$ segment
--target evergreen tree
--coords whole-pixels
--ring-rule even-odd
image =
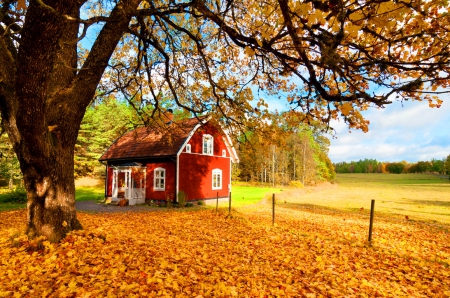
[[[105,150],[110,146],[112,142],[135,125],[137,119],[131,107],[127,103],[118,101],[116,98],[111,97],[103,100],[94,105],[92,105],[88,108],[81,124],[80,129],[75,147],[75,176],[78,177],[97,175],[104,173],[104,167],[97,160]]]

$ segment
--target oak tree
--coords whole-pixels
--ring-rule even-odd
[[[439,106],[442,102],[433,96],[442,92],[448,86],[449,60],[449,19],[447,13],[447,1],[389,0],[308,0],[300,1],[278,0],[256,1],[234,0],[189,1],[167,0],[150,1],[132,0],[3,0],[0,6],[0,105],[3,127],[10,138],[19,161],[28,194],[28,230],[30,235],[45,235],[57,242],[66,232],[80,227],[75,211],[73,167],[73,151],[81,121],[87,107],[97,92],[118,91],[134,105],[136,111],[146,123],[152,123],[162,111],[159,99],[170,96],[178,106],[195,113],[208,113],[225,116],[220,119],[232,127],[260,118],[266,109],[263,101],[252,102],[255,91],[286,97],[294,109],[302,110],[306,118],[327,122],[340,117],[353,128],[367,129],[368,123],[359,112],[372,106],[383,107],[394,100],[428,100],[430,106]],[[93,42],[92,47],[83,50],[81,42],[87,35]],[[149,115],[141,112],[145,105],[154,106]],[[88,30],[95,24],[97,34]]]

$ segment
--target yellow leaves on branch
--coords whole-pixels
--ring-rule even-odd
[[[255,55],[255,51],[250,47],[249,46],[245,47],[245,50],[244,50],[247,55],[251,57]]]
[[[352,110],[353,112],[353,107],[351,103],[350,102],[346,102],[344,103],[339,107],[341,112],[344,116],[349,116],[351,112]]]
[[[353,106],[352,102],[345,102],[341,104],[335,103],[335,105],[337,110],[334,114],[335,117],[337,117],[337,111],[341,112],[342,116],[346,117],[349,125],[349,128],[354,129],[360,129],[364,132],[368,132],[368,127],[371,121],[366,120],[360,112],[367,109],[368,105],[357,105]]]
[[[302,3],[298,1],[293,1],[295,2],[290,2],[290,3],[295,5],[296,6],[292,9],[297,15],[305,17],[309,15],[312,7],[311,6],[309,3]]]
[[[231,219],[225,213],[206,210],[185,212],[167,211],[140,213],[94,214],[77,214],[86,230],[71,232],[60,244],[51,244],[43,238],[30,240],[13,229],[26,221],[26,211],[4,212],[0,214],[0,297],[26,296],[33,297],[96,297],[100,296],[123,297],[322,297],[346,296],[377,297],[445,297],[450,290],[450,252],[447,229],[438,229],[410,221],[405,223],[383,219],[375,222],[373,247],[366,245],[368,218],[358,214],[323,210],[313,213],[308,209],[292,209],[277,205],[277,227],[271,227],[271,205],[244,208]]]
[[[320,10],[315,10],[315,12],[314,13],[309,15],[308,18],[308,23],[312,24],[316,24],[318,23],[323,25],[324,24],[328,21],[324,18],[328,15]]]
[[[443,101],[436,97],[435,97],[433,102],[433,99],[428,99],[429,105],[429,107],[434,108],[440,108],[441,104],[442,106]]]
[[[383,2],[379,4],[379,6],[377,10],[377,14],[379,14],[379,15],[394,11],[397,7],[398,9],[398,5],[392,1],[386,1],[388,2]]]

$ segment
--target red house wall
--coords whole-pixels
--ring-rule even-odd
[[[163,162],[155,163],[147,164],[146,175],[146,199],[157,200],[166,200],[169,196],[174,202],[175,198],[176,186],[175,187],[176,175],[175,177],[176,172],[176,168],[175,163]],[[153,185],[154,187],[154,170],[157,168],[165,168],[166,172],[165,190],[163,191],[154,190]]]
[[[188,200],[209,199],[216,198],[217,194],[221,197],[228,197],[228,186],[230,182],[231,171],[230,156],[226,147],[222,134],[216,128],[211,125],[207,125],[198,129],[191,138],[187,144],[191,144],[191,153],[186,153],[185,148],[179,157],[179,191],[183,191],[188,195]],[[208,134],[213,136],[213,156],[203,154],[203,134]],[[217,169],[222,170],[222,188],[219,190],[212,190],[212,170]],[[226,157],[222,157],[222,150],[226,150]]]
[[[179,191],[183,191],[188,195],[188,200],[209,199],[216,198],[217,193],[218,191],[219,197],[228,197],[228,186],[230,182],[231,167],[229,158],[218,157],[195,154],[181,153],[179,159]],[[212,190],[212,172],[214,169],[218,169],[222,170],[222,189],[218,190]]]
[[[107,185],[106,190],[106,195],[107,197],[111,197],[112,195],[112,187],[113,181],[112,183],[113,177],[113,171],[114,169],[108,165],[107,170],[107,177],[106,181]]]

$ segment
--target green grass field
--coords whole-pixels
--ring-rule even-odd
[[[0,194],[0,212],[6,211],[17,210],[26,208],[26,204],[20,204],[5,202],[2,200],[2,196]]]
[[[101,184],[97,186],[76,186],[76,201],[96,201],[104,199],[104,188]],[[0,187],[0,212],[5,211],[15,210],[22,209],[26,208],[26,204],[21,204],[15,203],[5,202],[7,195],[6,195],[9,191],[7,187]]]
[[[104,199],[104,188],[101,186],[97,187],[77,187],[76,190],[76,201],[98,201]]]
[[[336,178],[336,184],[320,189],[307,191],[301,194],[285,195],[282,199],[299,206],[322,207],[344,211],[349,211],[370,210],[371,199],[375,200],[375,211],[380,213],[407,216],[411,219],[450,223],[450,181],[434,175],[422,174],[339,174]]]
[[[3,186],[5,187],[0,187],[0,212],[4,211],[17,210],[26,208],[26,204],[22,204],[7,202],[8,197],[7,193],[9,193],[10,192],[7,186]]]
[[[271,196],[274,193],[280,193],[281,189],[279,188],[254,187],[251,186],[232,186],[232,207],[238,207],[257,203],[263,199],[263,198]],[[223,204],[228,204],[227,202]]]

